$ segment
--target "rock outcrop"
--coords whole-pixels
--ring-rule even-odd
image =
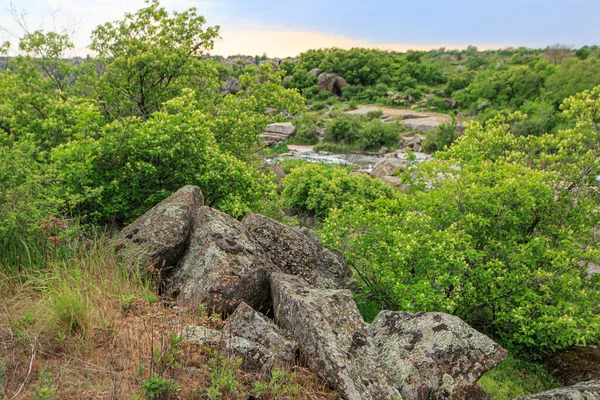
[[[203,303],[209,311],[230,314],[242,300],[259,311],[266,313],[271,307],[269,284],[269,276],[273,266],[258,243],[250,237],[242,225],[235,219],[226,214],[208,207],[201,207],[194,222],[194,227],[190,237],[188,250],[173,274],[172,293],[180,303],[195,305]]]
[[[556,389],[527,396],[521,397],[517,400],[600,400],[600,380],[593,380],[591,381],[583,382],[570,386]]]
[[[163,294],[170,295],[183,306],[203,305],[208,312],[230,317],[220,332],[200,326],[190,326],[181,333],[186,341],[225,349],[243,358],[248,367],[263,372],[275,367],[287,367],[296,362],[305,364],[348,400],[369,399],[376,400],[397,399],[402,395],[405,400],[436,398],[486,398],[477,382],[481,375],[501,362],[506,354],[498,345],[457,318],[446,314],[381,312],[370,327],[362,319],[350,291],[342,289],[350,282],[351,272],[338,252],[322,246],[313,230],[288,227],[265,216],[248,213],[241,222],[223,213],[203,205],[202,191],[195,186],[186,186],[153,208],[121,232],[117,239],[117,248],[129,263],[139,262],[141,267],[153,266],[161,271]],[[586,390],[593,390],[593,384],[586,384]],[[573,386],[571,393],[583,393]]]
[[[377,352],[368,336],[367,325],[363,320],[355,304],[350,291],[344,290],[318,289],[311,288],[306,281],[296,276],[275,272],[271,277],[275,319],[278,325],[289,332],[294,339],[298,341],[301,357],[307,365],[347,400],[382,400],[399,398],[399,394],[390,383],[387,373],[377,358]]]
[[[318,241],[295,229],[282,224],[267,217],[257,214],[249,213],[243,218],[242,223],[249,233],[260,245],[271,262],[283,272],[300,276],[313,286],[327,288],[341,288],[347,285],[352,275],[351,270],[346,266],[344,258],[338,251],[325,248]]]
[[[214,330],[201,326],[189,326],[181,332],[180,335],[184,342],[193,343],[203,346],[215,347],[233,353],[238,357],[242,358],[246,364],[247,368],[258,371],[268,371],[274,366],[274,356],[269,349],[257,343],[247,339],[236,336],[228,335],[227,332]]]
[[[229,77],[224,84],[222,93],[225,95],[230,94],[235,94],[242,90],[242,86],[240,82],[237,78],[233,77]]]
[[[396,172],[403,170],[403,166],[400,165],[390,160],[384,160],[375,165],[374,169],[370,173],[371,178],[380,178],[386,176],[395,176]]]
[[[265,144],[270,145],[276,144],[290,139],[295,136],[297,130],[292,123],[286,122],[288,123],[275,123],[267,125],[264,132],[260,136],[263,140]]]
[[[204,199],[201,189],[195,186],[188,185],[183,187],[123,229],[116,237],[116,247],[126,263],[132,266],[139,266],[140,270],[151,268],[160,269],[175,266],[182,257],[186,247],[198,209],[203,205]]]
[[[230,335],[243,338],[258,344],[267,349],[271,355],[271,358],[277,367],[291,367],[295,361],[298,348],[297,343],[286,338],[284,332],[269,319],[262,314],[257,312],[244,302],[242,302],[228,319],[223,331]]]
[[[486,336],[478,332],[457,317],[441,313],[418,313],[382,311],[371,324],[369,332],[377,348],[380,359],[391,373],[392,381],[405,400],[424,400],[432,398],[459,399],[472,397],[471,392],[480,390],[476,384],[478,380],[485,372],[501,363],[507,355],[506,351]]]
[[[337,96],[341,96],[343,88],[347,85],[347,81],[339,75],[332,73],[321,73],[318,77],[318,90],[327,90],[333,94]]]

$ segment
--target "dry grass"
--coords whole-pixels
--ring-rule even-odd
[[[0,399],[24,398],[84,399],[123,399],[142,398],[140,389],[143,381],[153,373],[175,380],[182,388],[173,398],[192,399],[208,398],[205,391],[211,384],[209,361],[215,357],[215,349],[203,348],[197,345],[182,343],[175,357],[176,366],[158,366],[153,354],[166,354],[172,336],[187,326],[200,324],[217,329],[222,322],[179,307],[172,307],[157,300],[150,285],[124,270],[102,239],[96,246],[82,251],[72,260],[55,262],[43,271],[16,279],[0,278]],[[293,399],[335,399],[340,396],[326,388],[313,373],[304,368],[295,366],[292,384],[299,389]],[[221,398],[234,399],[247,399],[254,382],[269,379],[242,367],[234,371],[238,389],[232,393],[227,393]]]

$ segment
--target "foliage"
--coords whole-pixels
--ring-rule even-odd
[[[379,111],[367,116],[342,114],[334,118],[327,124],[325,133],[324,142],[347,145],[349,149],[356,150],[377,150],[382,146],[393,148],[397,147],[399,140],[399,133],[400,129],[397,123],[386,123],[379,120],[382,111],[378,110]]]
[[[394,189],[380,181],[371,179],[368,175],[353,175],[351,171],[342,167],[335,167],[324,165],[305,164],[294,169],[284,178],[282,197],[283,205],[299,213],[304,213],[315,216],[317,220],[324,220],[334,208],[340,207],[349,202],[366,203],[381,197],[392,198],[397,194]]]
[[[390,199],[383,198],[369,203],[351,202],[330,212],[323,229],[324,242],[343,250],[349,263],[357,273],[361,287],[357,297],[364,310],[369,310],[373,304],[408,311],[442,311],[457,315],[480,330],[498,338],[505,346],[536,355],[577,344],[598,343],[600,329],[600,288],[597,281],[587,278],[587,263],[600,260],[600,253],[592,232],[600,222],[596,176],[600,175],[598,148],[600,131],[597,127],[600,87],[566,100],[563,106],[564,113],[575,127],[552,135],[523,137],[513,133],[511,122],[521,116],[499,117],[487,122],[485,128],[476,123],[471,124],[455,144],[437,156],[448,161],[433,162],[408,168],[403,179],[412,185],[412,193]]]
[[[235,372],[237,368],[239,368],[243,361],[241,358],[234,359],[216,353],[209,361],[210,376],[211,380],[211,385],[207,390],[208,398],[212,400],[221,398],[225,395],[235,393],[238,389],[238,384]]]
[[[293,120],[293,124],[297,130],[296,134],[294,138],[294,143],[301,144],[313,144],[317,143],[319,134],[318,135],[318,130],[319,124],[321,119],[318,114],[314,113],[305,113],[298,117]]]
[[[197,57],[212,49],[215,39],[218,35],[218,27],[204,28],[205,18],[198,15],[195,7],[182,12],[175,12],[171,15],[159,5],[158,0],[147,1],[147,7],[140,9],[134,14],[126,13],[124,20],[106,23],[97,27],[92,34],[90,49],[97,52],[99,58],[105,65],[105,70],[97,85],[106,112],[113,117],[132,115],[148,119],[153,112],[157,111],[162,103],[177,94],[175,87],[178,80],[192,73],[191,65],[195,63]]]
[[[173,379],[161,377],[156,375],[153,375],[148,378],[142,381],[142,385],[141,389],[145,397],[150,400],[167,400],[178,391],[181,389],[181,386],[176,382]]]
[[[47,371],[45,366],[41,369],[36,387],[34,389],[34,393],[33,400],[51,400],[55,398],[54,393],[58,390],[54,387],[52,387],[52,374]]]
[[[487,394],[492,398],[498,400],[510,400],[518,398],[522,396],[538,393],[559,387],[559,383],[539,364],[519,359],[510,354],[505,361],[484,375],[478,382]]]
[[[434,153],[439,150],[442,150],[450,146],[454,141],[456,137],[455,129],[456,129],[455,125],[450,123],[444,123],[439,125],[434,129],[427,132],[424,140],[422,146],[424,151],[428,153]]]

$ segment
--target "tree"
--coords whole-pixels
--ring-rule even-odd
[[[546,49],[545,54],[546,58],[555,65],[560,64],[563,60],[565,58],[570,55],[571,51],[571,46],[562,44],[555,44],[550,46]]]
[[[97,86],[105,112],[114,118],[121,116],[134,115],[147,119],[165,101],[177,95],[178,89],[175,84],[180,79],[193,74],[193,66],[204,53],[212,49],[219,27],[203,27],[206,21],[203,16],[198,16],[195,7],[182,12],[173,12],[171,16],[165,9],[159,6],[158,0],[148,0],[147,7],[139,10],[134,14],[127,13],[123,20],[101,25],[93,31],[90,48],[98,53],[105,69]]]

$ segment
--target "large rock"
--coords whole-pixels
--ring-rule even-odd
[[[395,176],[396,171],[403,170],[403,167],[396,163],[390,160],[384,160],[375,165],[374,169],[371,171],[370,176],[373,178],[380,178],[384,176]]]
[[[194,305],[202,303],[206,306],[207,311],[230,314],[242,300],[255,309],[265,313],[271,308],[271,302],[268,276],[273,267],[271,262],[266,258],[260,245],[249,236],[241,223],[228,215],[208,207],[202,207],[198,212],[190,238],[188,250],[173,274],[172,291],[180,303]]]
[[[182,338],[184,343],[193,343],[202,346],[206,346],[215,347],[222,351],[233,353],[237,356],[242,358],[249,369],[258,370],[265,372],[269,371],[274,365],[274,357],[270,350],[259,344],[250,340],[236,336],[233,336],[224,331],[217,331],[201,326],[189,326],[180,333],[180,337]]]
[[[546,367],[549,373],[555,377],[563,385],[572,385],[580,382],[600,379],[600,347],[596,346],[576,346],[569,349],[559,351],[552,355],[546,362]]]
[[[240,82],[237,78],[233,77],[229,77],[226,81],[223,87],[223,94],[235,94],[242,90],[242,86]]]
[[[318,90],[327,90],[333,94],[339,96],[342,94],[342,89],[347,85],[347,81],[339,75],[332,73],[321,73],[318,77]]]
[[[223,330],[231,335],[243,338],[260,345],[269,350],[273,360],[277,367],[282,367],[289,368],[295,362],[298,345],[294,342],[287,339],[282,331],[269,319],[262,314],[257,312],[248,305],[242,302],[228,319]]]
[[[527,396],[521,397],[518,400],[600,400],[600,380],[589,381],[580,383],[570,386],[556,389]]]
[[[313,289],[302,278],[275,271],[271,277],[274,310],[276,323],[282,328],[288,331],[299,344],[301,359],[305,360],[309,368],[320,376],[330,386],[337,391],[347,400],[374,400],[399,399],[399,392],[390,384],[388,375],[377,358],[377,352],[367,335],[367,324],[363,321],[349,290]]]
[[[295,135],[297,130],[292,123],[288,122],[283,123],[275,123],[267,125],[264,132],[260,136],[267,145],[276,144],[290,139]]]
[[[460,399],[473,397],[472,392],[480,390],[476,383],[483,374],[503,361],[507,354],[505,350],[486,336],[478,332],[457,317],[441,313],[418,313],[382,311],[371,324],[369,332],[378,350],[380,359],[391,373],[392,381],[405,400],[438,398],[449,399]]]
[[[193,222],[198,210],[203,204],[204,200],[202,192],[199,187],[188,185],[180,189],[154,207],[125,228],[116,237],[116,248],[128,265],[139,265],[140,269],[154,268],[158,269],[174,266],[183,255],[192,229]]]
[[[262,215],[249,213],[243,218],[242,223],[249,233],[260,245],[272,263],[282,271],[291,274],[300,276],[312,285],[325,288],[341,288],[348,284],[353,272],[346,266],[344,258],[338,251],[323,247],[319,241],[293,228],[289,227]]]

